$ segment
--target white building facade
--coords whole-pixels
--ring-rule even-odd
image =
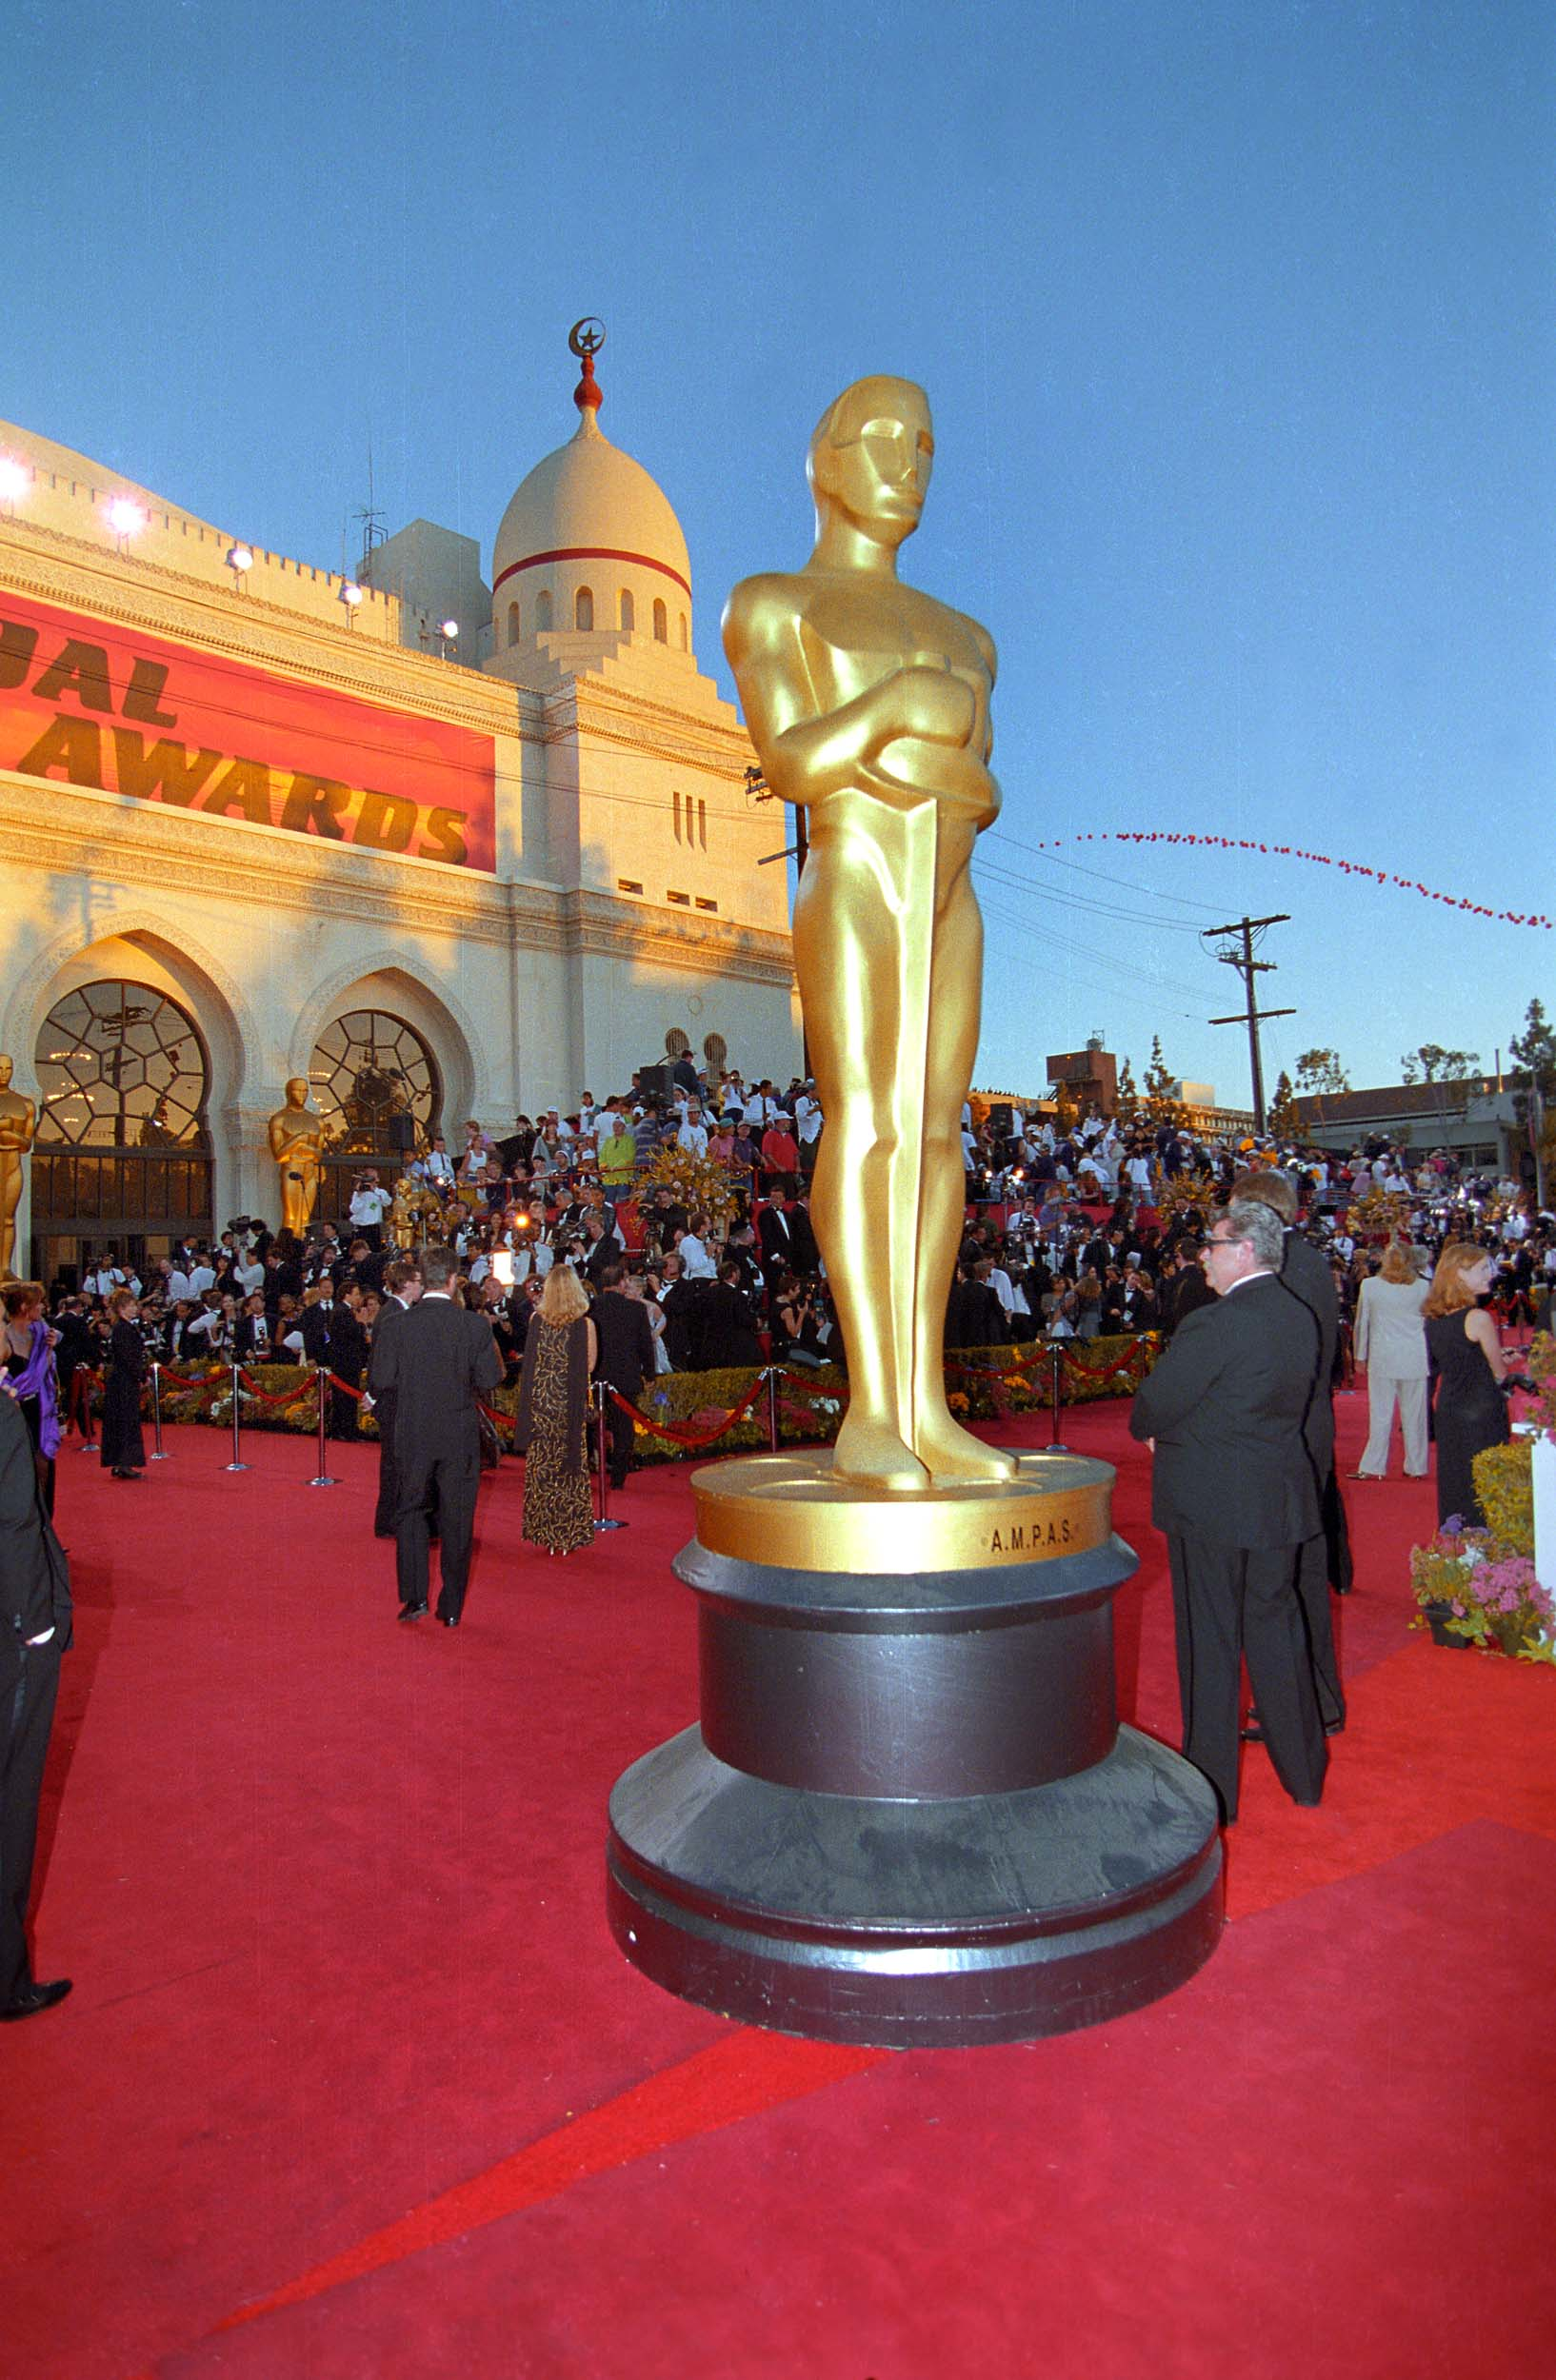
[[[337,1212],[350,1167],[438,1127],[456,1144],[467,1117],[509,1131],[515,1117],[622,1090],[669,1044],[786,1079],[800,1053],[784,868],[756,864],[783,840],[779,817],[748,796],[749,741],[691,652],[691,574],[684,538],[665,495],[597,426],[598,391],[586,363],[577,434],[528,475],[498,528],[489,597],[473,542],[420,522],[372,550],[355,583],[243,544],[42,438],[0,425],[0,1043],[40,1116],[17,1238],[17,1265],[50,1279],[110,1243],[153,1257],[175,1236],[251,1214],[280,1220],[266,1128],[289,1079],[302,1076],[342,1136],[319,1211]]]

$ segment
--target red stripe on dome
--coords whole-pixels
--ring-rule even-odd
[[[670,566],[645,555],[619,549],[597,547],[550,549],[532,554],[508,565],[493,581],[493,595],[508,578],[522,570],[565,560],[608,559],[651,569],[668,577],[685,591],[689,601],[691,593],[688,582]]]

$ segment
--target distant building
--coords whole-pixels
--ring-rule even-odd
[[[1222,1107],[1217,1103],[1214,1085],[1179,1079],[1170,1085],[1172,1095],[1187,1109],[1190,1129],[1211,1139],[1251,1135],[1255,1127],[1252,1111]]]
[[[1296,1139],[1342,1154],[1386,1142],[1403,1146],[1418,1160],[1439,1150],[1451,1151],[1463,1167],[1518,1178],[1527,1148],[1527,1134],[1516,1118],[1513,1096],[1497,1076],[1478,1076],[1460,1081],[1389,1085],[1332,1094],[1300,1096],[1296,1101]]]
[[[1107,1120],[1115,1115],[1117,1104],[1117,1060],[1103,1047],[1100,1037],[1092,1036],[1083,1051],[1049,1056],[1046,1061],[1051,1098],[1062,1083],[1083,1116],[1092,1107]]]

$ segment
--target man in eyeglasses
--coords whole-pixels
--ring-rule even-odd
[[[1216,1302],[1188,1313],[1134,1399],[1130,1432],[1154,1449],[1152,1519],[1168,1537],[1186,1755],[1211,1780],[1228,1822],[1237,1815],[1240,1669],[1246,1659],[1272,1763],[1291,1799],[1308,1807],[1320,1801],[1327,1756],[1298,1581],[1304,1545],[1322,1530],[1321,1506],[1302,1432],[1318,1355],[1317,1326],[1310,1312],[1279,1285],[1284,1245],[1281,1222],[1267,1205],[1238,1200],[1215,1216],[1202,1256]]]

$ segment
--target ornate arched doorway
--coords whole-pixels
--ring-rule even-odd
[[[325,1162],[316,1220],[341,1221],[349,1209],[353,1179],[366,1165],[375,1168],[387,1184],[401,1173],[411,1157],[441,1126],[442,1087],[436,1061],[422,1036],[403,1019],[384,1009],[358,1008],[344,1012],[325,1028],[314,1046],[309,1071],[314,1104],[336,1135]]]
[[[212,1170],[208,1116],[209,1062],[204,1040],[190,1014],[166,994],[146,983],[114,977],[79,985],[54,1003],[39,1034],[33,1058],[41,1097],[31,1179],[33,1265],[44,1280],[80,1266],[110,1244],[141,1268],[185,1235],[209,1237],[212,1231]]]

